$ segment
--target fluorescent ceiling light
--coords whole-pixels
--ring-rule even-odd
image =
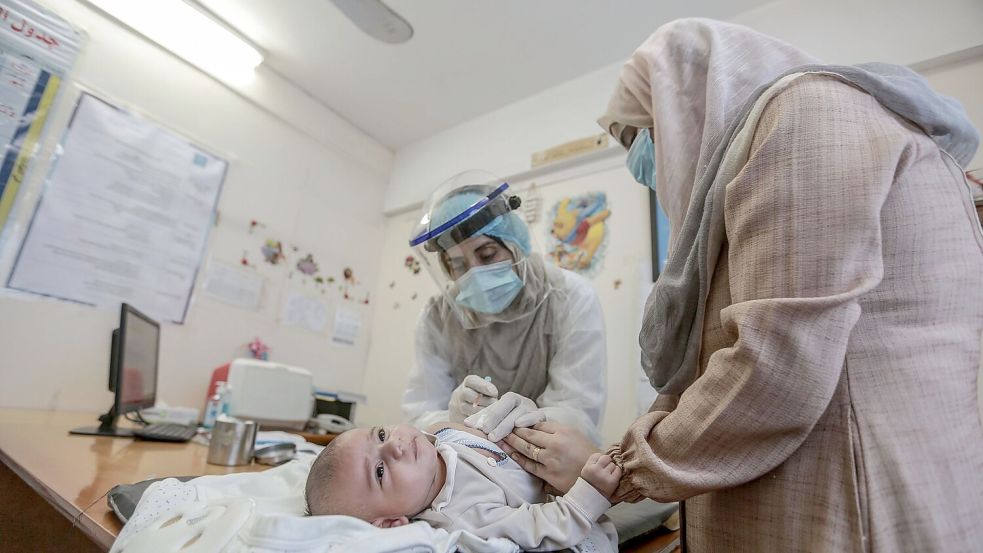
[[[217,21],[183,0],[87,0],[92,4],[144,36],[204,71],[229,84],[243,84],[253,77],[255,68],[263,61],[263,56],[257,49]]]

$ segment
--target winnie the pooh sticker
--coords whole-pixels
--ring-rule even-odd
[[[547,251],[547,257],[557,266],[589,276],[596,274],[602,264],[608,238],[608,231],[605,222],[611,215],[605,194],[599,191],[561,199],[550,210],[550,227]]]

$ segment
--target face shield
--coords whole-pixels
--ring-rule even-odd
[[[470,171],[456,176],[437,188],[425,207],[419,224],[411,235],[410,246],[421,260],[464,327],[471,329],[497,322],[509,322],[532,314],[545,298],[550,288],[542,270],[532,267],[533,246],[528,226],[516,211],[522,203],[518,196],[511,195],[508,184],[497,180],[488,173]]]

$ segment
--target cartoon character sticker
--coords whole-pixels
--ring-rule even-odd
[[[421,270],[421,266],[419,261],[412,255],[408,255],[405,259],[404,266],[415,275],[419,274]]]
[[[315,275],[318,271],[318,264],[313,260],[313,255],[309,253],[307,256],[297,262],[296,265],[297,270],[304,274],[304,275],[311,276]]]
[[[596,274],[600,269],[606,248],[608,231],[604,221],[612,214],[607,205],[606,195],[600,191],[573,197],[564,198],[555,204],[550,213],[551,226],[548,241],[547,256],[555,265],[589,276]]]
[[[265,261],[273,265],[276,265],[285,259],[281,242],[269,238],[261,248],[261,251],[264,257]]]

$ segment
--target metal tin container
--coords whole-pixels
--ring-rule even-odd
[[[233,466],[250,464],[254,453],[257,425],[252,421],[226,420],[217,420],[211,432],[207,463],[226,466]]]
[[[297,449],[295,444],[291,443],[278,443],[258,449],[255,453],[255,459],[257,463],[275,466],[279,465],[293,459]]]

